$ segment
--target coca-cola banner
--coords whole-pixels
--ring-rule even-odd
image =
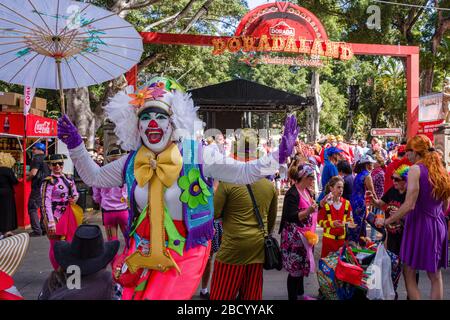
[[[49,137],[53,136],[57,136],[57,124],[56,120],[51,119],[38,116],[34,115],[28,115],[28,130],[27,135],[30,136]]]
[[[21,113],[14,113],[0,112],[0,134],[5,134],[15,136],[23,136],[24,128],[24,122],[25,116]]]
[[[57,121],[55,120],[31,114],[27,115],[27,126],[25,134],[25,117],[23,113],[0,112],[0,135],[3,134],[22,137],[26,134],[26,136],[29,137],[57,137]]]

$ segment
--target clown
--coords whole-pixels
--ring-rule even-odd
[[[90,157],[74,125],[64,116],[58,121],[58,136],[67,145],[73,162],[79,174],[86,184],[98,187],[114,187],[126,184],[130,209],[127,244],[122,258],[113,270],[116,280],[124,286],[122,298],[135,300],[190,299],[197,288],[208,259],[213,231],[213,196],[212,179],[239,184],[250,184],[276,171],[291,153],[298,131],[296,117],[288,117],[279,151],[248,163],[241,163],[222,154],[215,144],[205,146],[196,139],[203,128],[190,95],[184,93],[179,85],[171,80],[163,78],[153,78],[149,85],[142,88],[135,94],[131,93],[131,87],[115,96],[106,107],[107,117],[116,124],[115,132],[124,150],[131,151],[128,155],[99,168]]]

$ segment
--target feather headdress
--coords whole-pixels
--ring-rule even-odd
[[[197,134],[203,130],[204,124],[198,117],[197,112],[199,107],[195,107],[190,94],[183,92],[182,87],[173,80],[161,77],[157,77],[150,80],[148,84],[141,88],[134,94],[132,85],[126,88],[126,89],[116,94],[105,107],[106,115],[115,125],[115,133],[119,139],[119,143],[123,150],[129,151],[138,149],[141,145],[141,140],[138,128],[138,115],[147,108],[157,108],[161,109],[170,115],[171,121],[174,127],[173,140],[179,140],[185,138],[195,138]]]

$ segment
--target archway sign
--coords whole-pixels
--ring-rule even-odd
[[[258,54],[258,63],[286,64],[308,66],[319,66],[322,58],[348,60],[355,55],[374,55],[402,57],[406,59],[407,95],[407,136],[412,137],[418,132],[419,78],[419,46],[406,46],[350,43],[338,42],[329,40],[325,29],[319,19],[312,13],[304,8],[289,2],[276,2],[262,5],[253,9],[244,16],[232,37],[222,37],[218,36],[145,32],[141,33],[144,43],[175,45],[212,46],[212,54],[223,54],[224,52]],[[136,85],[137,73],[137,65],[127,73],[128,84]],[[281,53],[274,57],[273,53]]]

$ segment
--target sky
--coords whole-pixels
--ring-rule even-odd
[[[269,0],[247,0],[249,7],[249,9],[252,9],[260,5],[265,4],[270,2],[274,2],[273,0],[267,1]]]

